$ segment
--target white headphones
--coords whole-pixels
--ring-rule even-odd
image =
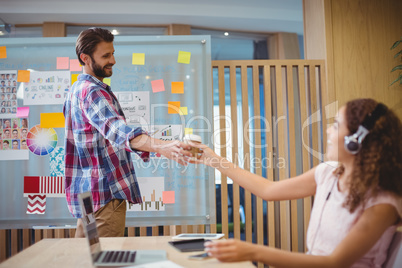
[[[378,103],[373,112],[367,114],[365,118],[358,128],[356,132],[349,136],[344,136],[344,146],[347,151],[352,154],[356,154],[360,151],[363,141],[370,131],[374,126],[376,122],[381,116],[385,114],[388,109],[384,104]]]

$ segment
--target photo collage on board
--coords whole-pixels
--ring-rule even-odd
[[[16,114],[17,112],[17,72],[15,71],[7,71],[5,72],[0,72],[0,114],[4,115],[5,114]]]
[[[4,118],[0,120],[0,150],[28,150],[27,143],[27,137],[29,129],[28,128],[28,118]]]

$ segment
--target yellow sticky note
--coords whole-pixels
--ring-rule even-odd
[[[193,134],[193,128],[185,128],[185,135],[192,134]]]
[[[145,54],[143,53],[133,53],[132,56],[132,64],[135,65],[144,65],[145,63]]]
[[[184,92],[184,82],[171,82],[171,90],[173,94],[183,94]]]
[[[17,78],[17,82],[30,82],[30,71],[24,70],[18,70]]]
[[[7,58],[7,55],[6,46],[1,46],[0,49],[0,58]]]
[[[103,81],[103,83],[107,84],[107,85],[111,86],[111,78],[104,78]]]
[[[177,62],[180,63],[188,64],[190,63],[191,53],[189,52],[181,51],[180,50],[178,54],[178,58]]]
[[[79,74],[71,74],[71,85],[75,83],[77,81],[78,77]]]
[[[63,113],[41,113],[40,116],[40,127],[43,128],[64,128],[65,126],[65,119]]]
[[[179,114],[180,110],[180,101],[169,101],[168,104],[168,114]]]
[[[187,107],[180,107],[179,113],[182,115],[187,115],[188,114],[188,110]]]

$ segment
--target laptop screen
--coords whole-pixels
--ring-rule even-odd
[[[96,222],[93,213],[93,205],[92,198],[91,194],[88,192],[86,193],[79,194],[79,201],[81,205],[82,213],[82,219],[86,235],[90,248],[92,258],[96,257],[101,250],[99,239],[99,237],[96,226]]]

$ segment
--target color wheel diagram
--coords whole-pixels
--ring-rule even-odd
[[[40,156],[46,155],[52,152],[57,145],[57,134],[53,128],[41,128],[40,125],[36,125],[30,129],[28,134],[27,137],[27,145],[30,151],[35,154],[38,155],[42,155]]]

